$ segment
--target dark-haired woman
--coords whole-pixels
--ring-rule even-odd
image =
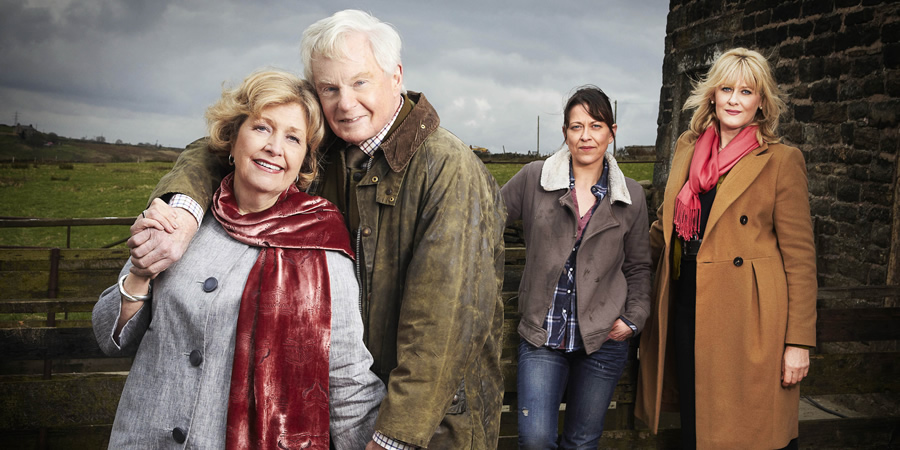
[[[530,162],[502,188],[509,223],[522,218],[528,257],[519,290],[520,323],[517,329],[521,338],[518,353],[518,422],[519,444],[521,449],[597,448],[608,406],[627,359],[628,339],[640,331],[650,312],[650,255],[647,211],[643,189],[638,183],[624,176],[608,148],[617,132],[609,99],[598,87],[584,86],[572,95],[565,106],[563,132],[566,145],[545,161]],[[568,391],[564,431],[557,441],[558,407]]]

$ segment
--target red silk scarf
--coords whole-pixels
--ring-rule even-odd
[[[756,137],[757,126],[747,126],[720,151],[718,151],[720,138],[713,124],[700,136],[695,144],[690,166],[688,179],[677,196],[675,203],[674,224],[677,234],[686,241],[699,233],[700,215],[700,207],[699,194],[710,191],[717,183],[720,177],[729,171],[740,159],[751,151],[759,147]]]
[[[330,288],[325,250],[336,250],[353,257],[343,218],[335,206],[323,199],[302,193],[293,184],[269,210],[243,215],[239,214],[234,194],[232,173],[223,180],[213,199],[213,214],[230,236],[239,241],[262,249],[248,277],[241,301],[238,319],[228,410],[226,444],[227,449],[329,448],[329,357],[331,322]]]

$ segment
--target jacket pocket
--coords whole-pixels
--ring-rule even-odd
[[[461,382],[457,391],[454,395],[452,400],[451,405],[446,414],[461,414],[467,411],[467,405],[465,391],[465,380],[461,381]]]

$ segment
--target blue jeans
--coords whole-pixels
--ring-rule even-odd
[[[559,408],[568,383],[568,393],[563,434],[558,448],[566,449],[597,449],[599,440],[602,434],[604,420],[612,395],[625,366],[629,346],[628,342],[606,341],[599,350],[588,356],[584,350],[567,353],[545,347],[535,347],[522,338],[518,350],[517,382],[518,398],[518,436],[520,449],[556,449]]]

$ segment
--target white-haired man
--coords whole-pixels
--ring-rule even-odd
[[[503,236],[505,209],[498,186],[468,146],[439,125],[438,115],[422,94],[404,91],[399,34],[389,25],[361,11],[345,10],[314,23],[304,33],[301,46],[306,79],[313,83],[334,138],[325,143],[319,176],[309,191],[333,201],[343,213],[356,248],[361,310],[365,327],[365,341],[375,360],[372,370],[386,382],[389,390],[381,405],[373,439],[368,448],[385,448],[494,449],[497,444],[503,387],[499,364],[503,313],[499,293],[503,275]],[[198,141],[186,150],[171,173],[164,177],[151,198],[163,197],[200,215],[210,200],[225,167],[205,151],[205,141]],[[135,266],[148,274],[158,273],[178,258],[196,226],[181,213],[178,230],[169,236],[149,229],[136,234],[130,241]]]

